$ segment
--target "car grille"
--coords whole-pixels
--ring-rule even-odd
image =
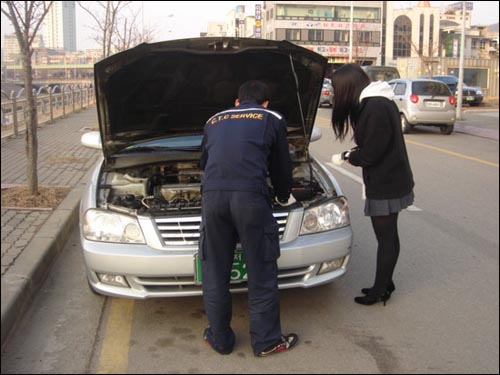
[[[201,291],[201,285],[197,284],[193,276],[183,276],[181,277],[133,277],[133,282],[140,285],[150,293],[173,293],[182,291],[183,292],[197,292]],[[278,283],[281,288],[286,287],[287,284],[293,284],[301,281],[317,272],[316,265],[312,265],[288,269],[280,269],[278,272]],[[248,287],[247,281],[232,281],[230,284],[230,289],[232,292],[245,291]]]
[[[172,218],[168,217],[155,218],[155,222],[158,230],[163,240],[163,244],[167,246],[177,245],[194,245],[198,244],[199,238],[199,230],[201,222],[201,216],[189,216],[181,217],[177,216]],[[277,221],[279,228],[280,238],[282,238],[286,227],[289,212],[274,212],[273,215]]]

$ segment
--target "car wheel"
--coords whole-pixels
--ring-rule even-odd
[[[452,133],[454,129],[454,125],[443,125],[439,127],[442,134],[444,134],[448,135]]]
[[[408,123],[408,122],[404,114],[401,114],[401,124],[403,133],[406,134],[410,133],[412,129],[412,125]]]

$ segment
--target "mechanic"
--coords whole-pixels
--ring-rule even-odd
[[[206,123],[202,145],[201,167],[204,171],[202,182],[202,222],[200,230],[199,255],[201,259],[203,280],[203,298],[209,324],[204,333],[204,340],[219,354],[230,354],[234,348],[235,336],[231,327],[232,309],[232,300],[229,286],[236,245],[240,241],[246,263],[247,273],[251,344],[255,355],[261,357],[289,349],[297,343],[299,337],[295,334],[283,335],[281,331],[279,299],[277,276],[277,260],[280,254],[278,225],[272,213],[272,203],[267,182],[268,175],[273,187],[276,201],[283,206],[296,202],[290,194],[292,185],[292,167],[287,139],[286,123],[282,115],[268,109],[270,93],[268,86],[260,81],[247,81],[240,86],[234,107],[212,116]]]

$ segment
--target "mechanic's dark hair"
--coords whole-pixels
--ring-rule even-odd
[[[240,101],[246,101],[244,100],[254,101],[258,104],[261,104],[266,101],[270,100],[270,90],[267,84],[260,81],[255,80],[251,80],[242,84],[239,89],[238,93],[238,97]]]
[[[355,64],[345,64],[334,72],[332,76],[332,84],[334,92],[334,103],[332,113],[332,124],[333,130],[337,139],[343,140],[347,134],[349,129],[349,124],[355,129],[360,95],[364,88],[370,84],[370,79],[367,74],[363,71],[359,65]]]

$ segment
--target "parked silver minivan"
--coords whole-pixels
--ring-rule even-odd
[[[453,132],[456,115],[455,108],[456,100],[445,83],[436,80],[422,79],[396,79],[389,82],[393,89],[395,95],[394,100],[397,105],[401,115],[401,121],[403,132],[408,133],[412,130],[413,126],[419,125],[438,126],[443,134],[450,134]]]

